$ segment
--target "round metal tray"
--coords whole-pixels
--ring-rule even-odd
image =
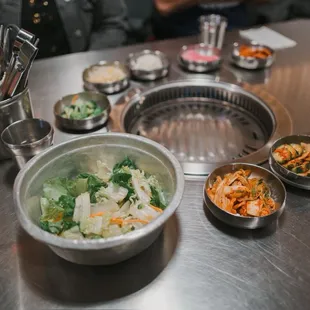
[[[120,130],[147,137],[160,143],[169,149],[182,163],[185,174],[194,175],[206,175],[219,166],[230,162],[262,163],[268,159],[270,145],[281,136],[290,134],[292,130],[291,120],[285,108],[274,98],[265,92],[257,89],[259,97],[239,86],[222,82],[199,80],[184,81],[172,82],[158,86],[141,93],[136,94],[129,100],[122,113],[121,119]]]

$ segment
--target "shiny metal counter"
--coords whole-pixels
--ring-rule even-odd
[[[12,197],[12,187],[17,171],[10,160],[0,163],[0,309],[20,309],[170,309],[210,309],[214,310],[235,309],[310,309],[310,192],[287,187],[288,194],[287,207],[279,222],[267,228],[255,231],[246,231],[229,228],[204,211],[202,196],[203,181],[187,181],[183,201],[177,212],[169,221],[159,239],[147,250],[129,261],[110,267],[90,267],[74,265],[59,258],[47,247],[30,238],[19,226],[15,215]],[[249,72],[233,68],[226,61],[215,77],[233,81],[244,81],[265,88],[285,105],[293,119],[295,133],[310,132],[310,44],[307,31],[310,27],[310,21],[296,21],[270,26],[298,42],[296,47],[277,52],[277,62],[268,72]],[[182,44],[195,43],[195,37],[110,50],[77,54],[36,62],[32,71],[30,85],[36,118],[40,117],[54,123],[52,107],[59,97],[82,90],[82,72],[85,67],[103,59],[124,61],[128,53],[145,48],[156,48],[164,51],[173,62],[169,79],[198,77],[183,72],[178,68],[175,58]],[[73,134],[65,134],[56,129],[55,143],[72,138]],[[238,37],[237,33],[228,33],[225,47],[228,56],[230,44]],[[111,96],[114,103],[120,95]]]

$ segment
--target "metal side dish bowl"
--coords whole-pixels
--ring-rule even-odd
[[[109,95],[112,94],[117,93],[125,89],[129,86],[130,82],[129,78],[130,74],[126,66],[121,63],[117,61],[111,62],[101,61],[97,64],[93,65],[88,68],[84,70],[83,75],[84,89],[92,91],[98,91]]]
[[[233,48],[231,55],[231,61],[238,67],[250,70],[262,69],[270,67],[274,63],[275,59],[275,51],[269,47],[261,44],[255,43],[246,44],[242,45],[238,43],[234,43]],[[242,48],[246,48],[253,52],[258,51],[264,50],[268,51],[268,55],[264,55],[267,57],[262,58],[249,55],[250,56],[243,56],[241,50]]]
[[[280,179],[268,170],[259,166],[250,164],[240,163],[236,164],[230,164],[217,168],[210,174],[205,183],[203,193],[204,201],[206,206],[217,219],[231,226],[246,229],[257,229],[268,225],[279,218],[284,211],[286,199],[286,191],[284,186]],[[270,189],[270,197],[274,200],[276,208],[273,212],[265,216],[242,216],[228,212],[219,207],[212,201],[207,192],[207,188],[211,188],[219,175],[222,179],[226,174],[235,172],[241,169],[250,170],[251,174],[250,178],[259,178],[263,180]]]
[[[129,54],[127,61],[127,63],[133,77],[140,80],[151,81],[166,77],[169,71],[169,61],[166,55],[160,51],[144,50],[143,51]]]
[[[68,95],[60,99],[54,106],[54,114],[58,124],[61,127],[68,130],[79,131],[91,130],[100,126],[103,126],[108,120],[111,110],[111,106],[109,101],[106,95],[96,92],[83,92],[76,94]],[[101,110],[96,115],[81,119],[75,119],[64,115],[64,110],[74,106],[75,98],[94,104]]]
[[[310,135],[292,135],[290,136],[286,136],[281,138],[274,142],[270,150],[269,159],[269,164],[272,171],[282,180],[286,183],[295,187],[301,188],[303,189],[310,190],[310,176],[303,176],[293,172],[277,161],[274,156],[274,153],[277,148],[283,145],[305,143],[310,145]],[[309,165],[310,167],[310,162]]]
[[[59,256],[71,262],[89,265],[108,265],[123,261],[138,254],[151,245],[159,235],[168,219],[174,214],[181,201],[184,188],[184,177],[182,169],[176,158],[164,147],[148,139],[128,134],[109,133],[92,135],[68,141],[52,147],[29,161],[16,178],[14,186],[14,200],[19,221],[24,230],[35,239],[47,245]],[[41,213],[39,200],[42,195],[42,186],[45,181],[54,177],[73,177],[82,172],[89,171],[97,160],[101,160],[111,166],[127,156],[134,160],[138,167],[155,176],[162,186],[167,202],[167,206],[160,216],[141,228],[134,230],[122,235],[107,238],[74,240],[66,239],[42,230],[39,226],[39,220]]]
[[[215,47],[211,47],[202,43],[200,44],[192,45],[186,46],[186,45],[182,47],[179,53],[178,58],[179,65],[183,68],[189,71],[199,73],[207,72],[215,70],[219,68],[221,64],[222,60],[221,55],[221,50]]]

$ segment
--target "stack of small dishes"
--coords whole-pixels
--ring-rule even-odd
[[[100,126],[104,125],[108,120],[111,109],[110,103],[106,95],[100,93],[92,92],[82,92],[80,93],[66,96],[59,100],[54,106],[54,114],[59,126],[64,128],[68,130],[79,131],[91,130]]]
[[[125,89],[129,86],[129,73],[127,69],[124,65],[117,61],[111,62],[102,61],[84,70],[83,75],[83,80],[85,89],[92,91],[98,91],[107,94],[112,94],[117,93]]]
[[[275,60],[275,54],[274,50],[267,46],[258,44],[257,43],[245,44],[240,45],[239,43],[234,43],[233,49],[231,57],[233,63],[237,66],[245,69],[252,70],[267,68],[273,64]]]
[[[129,68],[133,77],[139,80],[148,81],[152,81],[163,78],[168,75],[169,69],[169,62],[167,56],[163,53],[159,51],[143,50],[144,51],[129,54],[127,62]]]
[[[233,227],[249,229],[257,229],[268,225],[280,217],[285,207],[286,193],[285,187],[278,177],[266,169],[252,164],[239,163],[237,164],[229,164],[215,169],[209,176],[206,181],[204,189],[204,202],[213,215],[221,221]]]
[[[290,136],[282,137],[274,143],[270,150],[269,162],[271,170],[281,179],[286,183],[299,188],[310,190],[310,135],[292,135]]]
[[[218,69],[222,61],[221,56],[221,50],[215,47],[208,46],[202,43],[198,44],[186,46],[186,45],[182,47],[180,53],[179,51],[178,59],[180,66],[186,70],[199,73],[211,71]]]

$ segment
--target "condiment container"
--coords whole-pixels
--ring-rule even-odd
[[[150,81],[156,80],[164,77],[168,75],[169,69],[169,61],[166,55],[160,51],[144,50],[137,53],[133,53],[129,54],[127,61],[128,66],[130,69],[132,76],[139,80]]]

